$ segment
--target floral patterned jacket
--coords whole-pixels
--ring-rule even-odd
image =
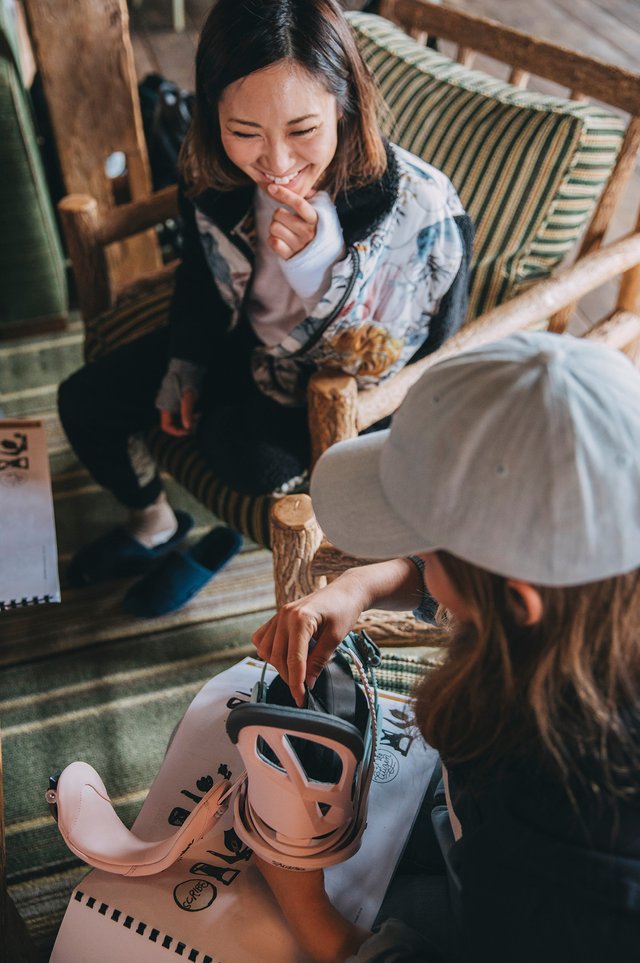
[[[256,346],[251,360],[254,379],[264,393],[287,405],[303,403],[308,377],[319,368],[337,369],[354,375],[360,387],[372,386],[440,345],[464,320],[472,227],[447,176],[395,145],[388,145],[388,168],[378,183],[336,197],[336,207],[345,238],[346,256],[333,267],[330,287],[311,313],[276,346]],[[223,346],[224,334],[239,323],[253,274],[255,243],[253,185],[225,193],[208,190],[191,201],[182,197],[182,211],[185,224],[185,249],[171,309],[172,356],[203,364],[211,351]]]

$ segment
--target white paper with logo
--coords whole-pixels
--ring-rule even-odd
[[[251,861],[251,853],[233,831],[232,806],[209,835],[192,847],[179,862],[156,876],[129,878],[92,870],[73,892],[51,959],[53,963],[107,963],[129,959],[141,963],[177,958],[195,963],[302,963],[307,959],[296,945],[269,890]],[[427,747],[411,725],[406,698],[390,693],[381,693],[382,726],[369,805],[369,816],[360,851],[346,862],[325,871],[328,896],[347,918],[367,928],[373,924],[437,760],[435,752]],[[232,705],[247,700],[263,665],[256,660],[247,659],[210,680],[195,698],[183,718],[133,828],[145,840],[165,839],[186,817],[201,796],[223,775],[234,779],[242,770],[239,754],[226,735],[224,723]],[[267,681],[275,674],[269,669]]]
[[[40,421],[18,420],[0,420],[0,509],[2,513],[2,537],[0,555],[0,611],[38,603],[60,601],[55,527],[47,444],[44,427]]]

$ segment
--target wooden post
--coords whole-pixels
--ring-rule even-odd
[[[394,21],[394,14],[395,0],[380,0],[379,9],[379,15],[391,21]]]
[[[311,463],[312,467],[323,452],[334,443],[357,436],[356,418],[358,389],[355,378],[338,373],[317,372],[310,380],[308,390],[308,413],[311,442]]]
[[[421,45],[426,45],[428,39],[428,35],[425,31],[417,29],[415,30],[411,29],[409,34],[415,41]]]
[[[633,355],[640,335],[640,314],[617,310],[607,318],[599,322],[583,336],[589,340],[597,341]]]
[[[100,226],[100,218],[97,201],[90,196],[74,194],[63,198],[58,207],[61,222],[70,258],[74,265],[79,307],[85,320],[91,319],[109,307],[111,301],[108,268],[104,248],[99,240]]]
[[[326,585],[326,578],[313,576],[309,567],[322,538],[322,532],[315,517],[309,496],[304,494],[287,496],[274,502],[271,511],[271,546],[273,557],[276,603],[278,608],[287,603],[301,597]]]
[[[521,89],[526,89],[530,76],[529,72],[515,66],[510,70],[509,83]]]
[[[458,63],[466,67],[471,68],[473,65],[476,55],[475,49],[461,44],[458,47],[457,55],[456,59]]]
[[[625,311],[636,312],[640,311],[640,264],[627,272],[622,276],[617,303],[617,307],[621,310]]]
[[[637,264],[623,274],[620,283],[616,305],[617,309],[624,312],[629,312],[640,313],[640,264]],[[636,232],[640,233],[640,216],[639,214],[636,228]]]
[[[117,153],[124,155],[126,184],[131,201],[146,196],[153,188],[144,134],[126,0],[75,0],[65,3],[60,0],[26,0],[25,5],[31,42],[42,81],[66,194],[86,194],[96,198],[100,213],[115,206],[114,185],[105,168],[108,158]],[[148,232],[115,245],[106,254],[115,290],[142,274],[156,271],[163,265],[155,231]]]

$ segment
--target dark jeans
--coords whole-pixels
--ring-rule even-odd
[[[168,365],[168,330],[161,329],[127,344],[80,369],[60,385],[58,400],[61,421],[72,447],[95,480],[129,508],[142,508],[154,502],[163,488],[157,469],[139,461],[139,449],[130,439],[160,423],[154,400]],[[309,467],[309,441],[305,408],[287,408],[262,395],[251,378],[249,359],[255,339],[247,325],[228,338],[208,371],[201,400],[197,441],[208,465],[224,483],[245,494],[269,493]]]

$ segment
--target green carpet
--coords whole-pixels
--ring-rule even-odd
[[[3,747],[8,878],[12,897],[41,951],[49,953],[72,888],[87,870],[63,845],[43,799],[49,774],[78,758],[87,761],[100,772],[122,818],[130,826],[160,765],[169,736],[195,694],[210,677],[252,652],[251,634],[272,613],[274,602],[270,553],[250,544],[180,613],[153,620],[136,620],[121,612],[120,602],[129,582],[116,582],[84,590],[66,588],[63,571],[76,548],[122,519],[124,514],[113,498],[98,488],[70,452],[54,410],[57,383],[82,363],[82,328],[78,321],[62,334],[0,343],[0,405],[6,417],[42,417],[46,424],[51,463],[63,602],[0,614],[0,719]],[[380,686],[408,692],[422,669],[394,655],[386,655],[380,678]],[[193,541],[216,522],[209,513],[170,479],[166,481],[172,505],[190,511],[196,519]]]

